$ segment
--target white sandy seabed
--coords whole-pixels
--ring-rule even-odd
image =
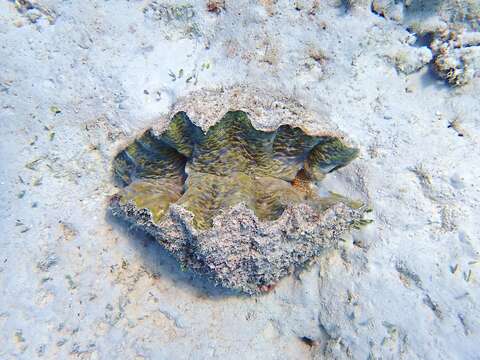
[[[205,1],[179,2],[113,0],[109,1],[20,1],[0,0],[0,359],[480,359],[480,114],[480,80],[476,76],[464,86],[454,88],[438,77],[429,62],[431,54],[399,18],[374,14],[365,4],[304,1],[227,1],[220,13],[208,12]],[[111,160],[118,150],[147,127],[165,125],[166,115],[180,98],[198,89],[227,87],[248,84],[282,93],[299,101],[311,112],[327,118],[361,148],[361,156],[351,165],[372,206],[374,223],[353,234],[304,272],[286,278],[268,295],[256,297],[231,296],[181,268],[161,247],[109,218],[106,210],[109,196],[116,192],[111,176]],[[435,18],[426,1],[424,21]],[[303,125],[316,131],[320,123],[310,122]]]

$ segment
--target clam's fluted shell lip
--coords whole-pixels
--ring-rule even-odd
[[[191,92],[186,96],[178,98],[168,113],[160,117],[142,132],[149,130],[158,136],[165,131],[174,115],[180,112],[185,112],[192,122],[205,132],[224,117],[228,111],[242,111],[246,113],[255,129],[265,131],[274,131],[282,125],[288,125],[299,128],[306,134],[312,136],[324,136],[335,137],[341,140],[344,145],[351,147],[360,148],[357,144],[328,119],[328,114],[324,113],[313,112],[297,101],[275,90],[267,90],[244,84],[239,84],[228,87],[206,88]],[[117,145],[117,152],[122,151],[133,139],[128,138]]]
[[[212,280],[218,285],[244,294],[253,295],[268,292],[282,279],[296,269],[302,268],[315,261],[323,251],[336,245],[340,237],[350,228],[350,224],[363,216],[365,208],[353,209],[341,203],[335,205],[320,214],[305,204],[294,205],[286,209],[279,219],[272,221],[260,221],[251,210],[241,203],[227,209],[215,218],[211,229],[197,230],[192,224],[193,214],[180,206],[172,204],[162,222],[154,223],[152,214],[148,209],[138,208],[131,201],[120,205],[119,198],[114,196],[111,200],[110,209],[114,216],[120,217],[151,235],[170,252],[174,255],[181,264]]]
[[[324,113],[320,114],[309,110],[303,105],[290,97],[275,90],[267,90],[244,84],[240,84],[229,87],[203,89],[192,92],[186,96],[178,98],[175,104],[165,119],[153,126],[153,130],[159,133],[164,131],[170,119],[177,113],[182,111],[186,113],[193,122],[205,131],[223,118],[228,111],[245,111],[256,130],[273,131],[283,124],[301,128],[307,134],[313,136],[330,136],[340,138],[347,146],[356,147],[347,136],[328,120],[328,114]]]
[[[127,209],[134,209],[138,212],[144,214],[145,218],[149,222],[151,226],[162,228],[168,221],[168,217],[171,217],[172,213],[177,214],[181,214],[185,223],[188,224],[189,228],[197,233],[203,233],[214,232],[221,229],[218,218],[228,218],[233,211],[238,211],[252,219],[254,223],[261,224],[265,226],[273,226],[282,225],[288,219],[289,215],[292,211],[300,210],[309,214],[314,214],[319,222],[324,220],[340,210],[350,209],[348,206],[340,202],[335,204],[321,213],[316,211],[307,204],[303,203],[299,204],[289,205],[285,210],[280,217],[274,220],[262,220],[257,217],[252,209],[248,208],[244,203],[239,203],[229,208],[225,209],[213,219],[213,226],[208,229],[197,229],[193,224],[194,214],[190,211],[179,205],[175,204],[170,204],[167,214],[170,214],[158,222],[154,222],[154,217],[150,209],[146,208],[140,208],[135,205],[134,201],[130,200],[123,204],[120,203],[120,198],[119,194],[115,194],[110,199],[109,203],[111,209],[120,209],[123,211]],[[357,211],[363,212],[367,206],[365,205]]]

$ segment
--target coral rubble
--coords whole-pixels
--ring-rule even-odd
[[[435,55],[434,68],[439,75],[441,77],[448,81],[448,83],[454,86],[461,86],[467,84],[476,77],[480,76],[480,33],[463,31],[459,33],[455,31],[444,31],[437,34],[431,45],[431,47]]]
[[[404,49],[388,56],[399,71],[409,74],[419,69],[433,59],[433,70],[443,79],[453,86],[465,86],[480,75],[480,3],[474,0],[416,1],[407,0],[403,1],[375,0],[370,2],[372,11],[381,16],[404,25],[410,31],[421,39],[426,39],[431,53],[426,47],[414,48],[408,50]]]

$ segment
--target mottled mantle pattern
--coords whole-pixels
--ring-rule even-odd
[[[148,131],[118,155],[114,163],[115,174],[124,187],[110,202],[113,214],[146,231],[177,257],[181,264],[207,276],[222,286],[251,294],[268,291],[280,279],[294,270],[305,266],[325,249],[334,245],[342,234],[362,222],[365,206],[333,193],[320,197],[313,182],[321,181],[326,174],[346,165],[357,156],[358,150],[347,146],[336,136],[309,136],[299,129],[284,125],[274,132],[263,132],[255,129],[244,112],[228,112],[228,114],[205,134],[189,120],[185,113],[177,114],[166,131],[158,135]]]

